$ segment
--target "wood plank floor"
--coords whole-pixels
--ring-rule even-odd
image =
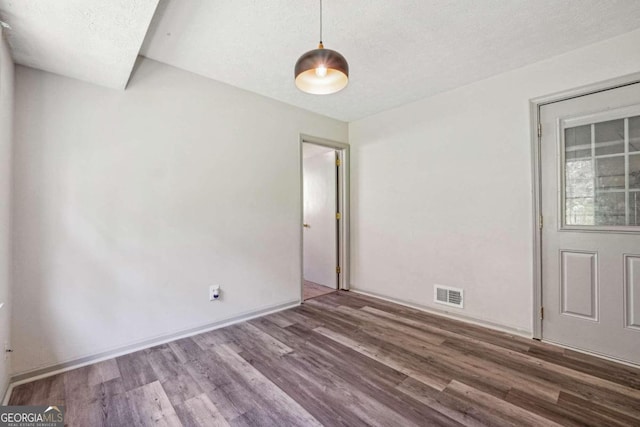
[[[305,301],[309,299],[328,294],[336,291],[337,290],[316,283],[305,280],[303,286],[303,300]]]
[[[640,370],[518,337],[459,322],[349,292],[338,292],[312,299],[300,307],[123,356],[16,387],[9,404],[65,404],[68,426],[132,425],[201,426],[229,425],[236,426],[413,426],[452,425],[529,426],[565,425],[572,426],[640,426]]]

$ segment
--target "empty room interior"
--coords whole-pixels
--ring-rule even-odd
[[[239,0],[0,0],[0,400],[0,426],[640,426],[640,0]]]

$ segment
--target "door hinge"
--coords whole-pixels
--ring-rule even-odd
[[[544,319],[544,309],[542,306],[540,309],[540,318],[541,320]]]
[[[336,166],[341,166],[341,162],[339,158],[336,158]]]
[[[544,216],[540,215],[539,220],[539,229],[542,229],[543,227],[543,217]]]
[[[336,219],[339,220],[341,219],[341,215],[338,211],[336,214]]]
[[[341,269],[340,266],[337,266],[336,269],[336,273],[339,274],[341,273]]]
[[[542,127],[540,122],[539,121],[537,127],[538,137],[540,138],[542,135]]]

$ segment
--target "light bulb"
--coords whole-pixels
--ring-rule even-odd
[[[315,73],[317,76],[322,78],[326,76],[327,74],[327,68],[322,64],[315,69]]]

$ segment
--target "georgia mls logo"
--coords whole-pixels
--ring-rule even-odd
[[[51,411],[55,411],[58,414],[62,415],[62,411],[57,407],[59,406],[49,406],[44,412],[45,414]]]
[[[64,406],[6,406],[0,408],[0,427],[64,427]]]

